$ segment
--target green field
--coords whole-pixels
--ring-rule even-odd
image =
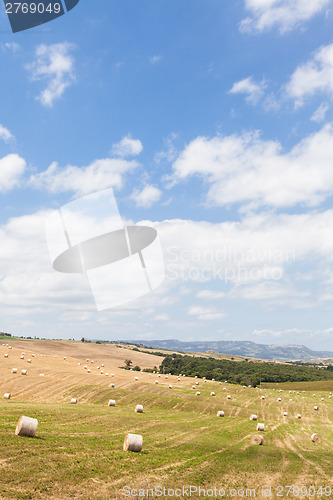
[[[147,489],[159,485],[170,488],[194,485],[209,488],[240,489],[255,488],[259,498],[259,488],[282,485],[332,487],[333,467],[332,454],[333,432],[332,424],[333,406],[326,393],[326,402],[321,404],[321,415],[313,415],[313,395],[299,396],[297,401],[289,402],[289,395],[283,394],[283,409],[288,409],[288,417],[281,416],[281,408],[277,404],[275,391],[265,391],[266,400],[261,400],[257,389],[228,388],[233,400],[226,400],[226,392],[215,385],[216,397],[209,396],[213,383],[208,382],[197,397],[192,389],[178,388],[172,391],[166,387],[150,387],[142,383],[136,390],[99,388],[92,385],[73,387],[70,392],[87,401],[76,405],[24,402],[0,401],[1,470],[0,489],[1,498],[39,499],[44,498],[65,499],[69,498],[102,499],[126,498],[121,491],[124,486]],[[17,421],[22,414],[38,418],[39,425],[36,439],[14,436]],[[139,453],[122,452],[125,432],[140,433],[144,440],[143,451]],[[251,412],[258,412],[259,420],[266,424],[264,446],[251,445],[250,439],[256,432],[256,423],[249,420]],[[315,431],[323,436],[323,443],[311,443],[310,436]],[[144,414],[136,414],[133,409],[138,401],[144,405]],[[116,399],[117,407],[107,407],[109,397]],[[226,416],[222,418],[215,417],[217,409],[224,409]],[[296,412],[302,412],[302,421],[295,418]],[[132,496],[128,498],[155,498],[151,496]]]

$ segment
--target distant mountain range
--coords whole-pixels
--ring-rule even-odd
[[[290,360],[306,360],[320,358],[333,358],[333,352],[325,351],[314,351],[302,345],[271,345],[259,344],[249,341],[214,341],[184,342],[176,340],[151,340],[140,341],[136,340],[127,342],[139,344],[155,348],[186,352],[201,352],[212,351],[219,353],[271,360],[285,361]]]

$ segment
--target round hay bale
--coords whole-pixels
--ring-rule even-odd
[[[280,398],[278,398],[277,401],[281,402],[283,400]]]
[[[89,369],[87,369],[87,373],[91,373],[91,370]]]
[[[31,363],[31,359],[28,359],[27,362],[30,363]]]
[[[138,381],[139,380],[138,377],[134,377],[136,378],[133,380]]]
[[[222,383],[223,382],[219,381],[219,385],[222,385]]]
[[[12,346],[8,346],[9,349],[12,349]]]
[[[104,374],[104,371],[102,370],[99,372],[102,374]]]
[[[224,411],[220,411],[222,410],[218,411],[217,412],[217,417],[224,417]]]
[[[177,381],[180,381],[180,379],[181,378],[177,377]]]
[[[168,375],[167,376],[166,374],[165,379],[168,379]]]
[[[116,402],[117,401],[113,400],[110,399],[108,403],[108,406],[116,406]]]
[[[324,398],[321,398],[321,401],[324,401]]]
[[[105,373],[106,376],[109,376],[109,373]]]
[[[65,355],[63,359],[66,360],[67,359]]]
[[[27,370],[23,369],[21,371],[21,375],[27,375]]]
[[[257,415],[256,414],[252,414],[250,417],[250,420],[255,421],[258,419]]]
[[[127,433],[129,434],[126,434],[123,446],[123,451],[126,451],[141,452],[143,444],[143,437],[140,435]]]
[[[322,436],[318,434],[315,433],[311,435],[311,438],[312,442],[321,442],[322,440]]]
[[[88,369],[87,365],[84,365],[84,369]]]
[[[100,369],[100,366],[97,366],[97,369]]]
[[[23,360],[24,359],[24,355],[21,355],[20,358],[21,359]]]
[[[265,396],[261,396],[261,399],[264,400],[265,400]]]
[[[5,393],[4,395],[4,399],[10,399],[11,398],[11,394],[9,393]]]
[[[77,399],[76,398],[72,398],[71,400],[71,404],[77,404]]]
[[[314,406],[314,410],[318,411],[319,410],[319,406]]]
[[[16,374],[17,372],[17,368],[13,368],[12,371],[13,374]]]
[[[111,377],[114,377],[114,375],[115,374],[111,373]]]
[[[3,357],[8,358],[8,354],[7,353],[3,355],[5,356]]]
[[[155,384],[158,384],[159,383],[158,380],[155,380]]]
[[[257,426],[257,431],[264,431],[264,424],[262,423],[258,423]]]
[[[114,382],[113,384],[112,382],[110,385],[111,388],[114,388],[115,386]]]
[[[199,391],[195,393],[197,394],[195,395],[200,396],[200,392]]]
[[[199,382],[197,381],[196,380],[195,385],[199,385]]]
[[[32,357],[36,357],[36,354],[32,354]]]
[[[38,425],[38,420],[36,419],[24,416],[21,416],[18,422],[16,427],[15,434],[21,436],[34,437],[36,433]]]
[[[101,367],[104,367],[104,364],[102,362]]]
[[[194,386],[193,384],[192,389],[194,389],[195,391],[196,387],[195,384]]]
[[[227,390],[226,387],[223,387],[223,390]]]
[[[170,389],[174,388],[173,387],[170,383],[169,388]]]
[[[80,364],[82,363],[78,362],[78,366],[82,365]]]
[[[301,419],[301,417],[302,419],[301,414],[297,414],[296,418]]]
[[[40,376],[43,377],[44,377],[44,373],[40,373]]]
[[[135,412],[138,413],[143,413],[143,406],[139,404],[137,406],[136,404]]]
[[[231,399],[231,395],[227,395],[227,399]]]
[[[283,416],[288,416],[288,414],[289,413],[285,412],[284,411]]]
[[[263,437],[260,435],[253,435],[251,439],[251,443],[254,445],[262,445],[264,441]]]
[[[211,394],[211,396],[215,396],[215,392],[211,392],[210,396]]]

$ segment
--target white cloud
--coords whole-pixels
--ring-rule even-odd
[[[71,191],[78,195],[82,195],[112,187],[119,189],[123,186],[123,176],[129,171],[133,170],[138,166],[137,162],[120,159],[115,159],[108,158],[104,159],[99,159],[94,161],[86,167],[80,167],[69,165],[61,169],[55,161],[45,171],[31,176],[29,180],[29,184],[36,188],[54,193]]]
[[[207,202],[211,204],[226,205],[233,203],[239,203],[244,207],[253,209],[263,205],[275,208],[284,207],[290,207],[299,204],[314,206],[320,203],[327,197],[333,195],[333,180],[332,173],[333,151],[332,147],[333,137],[333,127],[328,124],[318,132],[305,138],[297,144],[288,152],[284,153],[281,144],[276,141],[269,141],[261,139],[258,132],[245,133],[241,135],[217,136],[210,139],[205,137],[198,137],[188,144],[173,165],[173,181],[176,182],[194,175],[202,177],[210,187],[207,194]]]
[[[15,318],[19,314],[25,315],[42,314],[46,312],[60,304],[68,306],[72,303],[79,303],[83,301],[89,304],[89,290],[83,277],[79,275],[66,275],[54,271],[50,260],[45,237],[45,217],[47,213],[42,211],[35,214],[12,218],[5,224],[0,227],[0,236],[1,240],[0,251],[0,302],[2,309],[1,316],[12,313]]]
[[[304,64],[302,64],[296,68],[285,88],[287,95],[295,100],[298,107],[303,105],[305,97],[310,97],[317,93],[328,93],[331,97],[333,94],[333,44],[322,47],[314,53],[313,57],[309,61]]]
[[[264,81],[257,83],[254,80],[252,76],[249,77],[234,83],[232,87],[229,92],[230,93],[237,94],[235,93],[245,94],[247,102],[252,104],[256,104],[257,102],[264,93],[264,89],[267,87]]]
[[[245,7],[250,13],[250,17],[244,18],[240,24],[240,31],[245,32],[252,32],[257,31],[262,32],[267,31],[276,27],[282,33],[289,31],[297,26],[306,22],[332,4],[332,0],[245,0]]]
[[[210,308],[205,308],[197,306],[193,306],[188,309],[188,315],[198,316],[197,317],[198,319],[203,320],[215,320],[224,318],[226,315],[225,311],[220,312]]]
[[[327,111],[329,110],[329,106],[328,103],[321,103],[320,105],[315,111],[311,117],[311,120],[317,123],[321,122],[325,119]]]
[[[156,187],[152,185],[147,185],[141,190],[134,190],[131,197],[136,203],[137,207],[150,208],[152,205],[160,200],[162,194],[161,190]]]
[[[7,128],[0,124],[0,139],[4,140],[5,142],[9,142],[9,141],[14,139],[14,137],[11,133]]]
[[[18,43],[14,42],[6,42],[0,44],[1,50],[4,52],[9,51],[13,51],[11,52],[15,53],[20,49],[20,45]]]
[[[55,100],[60,98],[63,94],[65,90],[75,82],[75,62],[71,52],[75,46],[66,42],[49,45],[42,44],[37,47],[35,54],[35,60],[31,63],[26,65],[26,69],[30,71],[32,80],[46,82],[46,88],[41,92],[37,98],[46,107],[52,107]]]
[[[209,294],[207,283],[214,284],[218,291],[225,292],[228,298],[257,299],[263,301],[268,297],[271,301],[284,300],[292,307],[291,296],[300,304],[310,300],[308,292],[316,281],[320,283],[319,289],[322,294],[324,284],[333,273],[333,209],[325,212],[291,215],[285,214],[275,215],[271,213],[256,215],[249,215],[239,222],[215,223],[180,220],[165,221],[155,224],[164,252],[167,282],[184,283],[188,285],[192,282],[204,284],[200,299],[214,300],[213,295]],[[248,287],[256,285],[252,290]]]
[[[223,292],[221,292],[210,290],[200,290],[196,295],[197,298],[201,298],[209,300],[218,300],[223,298],[227,295]]]
[[[19,186],[22,176],[25,170],[26,164],[25,160],[16,154],[10,154],[0,159],[0,192],[7,192],[15,187]]]
[[[136,156],[140,154],[143,150],[143,146],[141,141],[137,139],[134,139],[129,135],[122,139],[119,143],[113,145],[112,147],[111,154],[122,157],[132,156]]]
[[[164,149],[159,152],[155,154],[154,161],[159,165],[162,161],[171,162],[176,159],[177,155],[177,151],[174,142],[177,138],[177,134],[173,131],[168,137],[164,139]]]
[[[157,315],[154,319],[157,321],[168,321],[170,319],[168,315],[166,314],[159,314],[161,315]]]
[[[151,64],[155,64],[161,61],[162,60],[162,56],[160,55],[154,55],[149,58],[149,60]]]

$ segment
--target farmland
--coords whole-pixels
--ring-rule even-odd
[[[114,346],[62,341],[38,341],[16,340],[11,349],[0,344],[0,437],[1,441],[0,464],[0,498],[63,499],[75,498],[90,499],[125,498],[123,487],[146,490],[159,486],[169,489],[187,487],[224,489],[227,493],[232,488],[239,492],[255,488],[256,497],[261,497],[261,487],[272,487],[272,498],[277,498],[277,486],[309,487],[313,485],[318,493],[320,487],[333,486],[333,463],[332,459],[333,425],[332,381],[269,385],[260,388],[252,388],[186,377],[168,376],[120,370],[127,358],[142,368],[158,367],[163,358]],[[17,437],[14,433],[17,421],[21,414],[37,418],[39,423],[36,438]],[[123,452],[122,446],[126,432],[141,434],[143,438],[142,453]],[[256,422],[248,420],[253,412],[265,426],[263,446],[251,445],[251,437],[256,434]],[[322,436],[322,443],[313,443],[309,437],[315,432]],[[134,413],[134,407],[139,403],[145,408],[142,414]],[[106,406],[110,398],[117,400],[115,408]],[[145,496],[137,494],[126,498],[153,498],[151,494]],[[216,418],[217,410],[225,411],[225,418]],[[304,490],[303,498],[310,498],[313,490]],[[1,399],[5,392],[11,393],[11,400]],[[70,405],[71,397],[78,398],[78,404]],[[10,373],[14,366],[19,370],[17,374]],[[22,368],[27,369],[27,375],[20,374]],[[319,411],[314,411],[314,405],[319,405]],[[200,498],[194,492],[191,498]],[[24,359],[19,358],[25,352]],[[197,383],[196,390],[191,389]]]

